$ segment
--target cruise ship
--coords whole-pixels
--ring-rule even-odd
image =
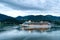
[[[40,30],[41,31],[48,30],[52,27],[51,23],[46,21],[35,22],[29,21],[27,21],[22,24],[22,28],[20,29],[25,30],[31,30],[29,31],[36,30]]]

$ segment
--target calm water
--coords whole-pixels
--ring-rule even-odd
[[[60,31],[56,31],[48,32],[34,32],[30,33],[27,31],[19,31],[16,29],[12,29],[12,30],[1,32],[0,33],[0,40],[60,40]]]

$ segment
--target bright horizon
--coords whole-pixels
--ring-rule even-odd
[[[60,16],[60,1],[58,0],[0,0],[0,13],[3,14],[14,17],[21,16],[34,15],[47,15]]]

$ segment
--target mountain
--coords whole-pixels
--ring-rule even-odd
[[[1,14],[0,15],[0,21],[2,21],[8,18],[9,18],[11,17]]]
[[[21,20],[25,19],[21,16],[16,17],[17,20]]]
[[[32,15],[24,16],[25,17],[19,16],[15,18],[11,17],[6,15],[0,14],[0,22],[7,22],[9,25],[9,23],[14,24],[21,24],[26,21],[30,20],[35,21],[47,21],[55,23],[60,24],[60,17],[49,15],[44,16],[42,15],[35,15],[37,16]]]
[[[44,16],[42,15],[33,16],[35,15],[30,15],[28,16],[21,17],[21,16],[16,17],[17,20],[23,20],[28,21],[26,20],[38,21],[43,21],[41,20],[46,21],[47,21],[55,23],[60,24],[60,17],[49,15]]]
[[[15,24],[20,22],[17,20],[15,20],[17,19],[12,17],[2,14],[0,14],[0,22],[5,23],[5,22],[9,24],[12,23],[12,24],[15,23]]]
[[[44,15],[40,15],[34,16],[35,15],[31,15],[22,17],[20,16],[16,17],[17,20],[23,20],[21,19],[26,20],[37,20],[35,19],[40,20],[48,20],[55,21],[59,21],[60,19],[60,17],[58,17],[50,15],[42,16]]]

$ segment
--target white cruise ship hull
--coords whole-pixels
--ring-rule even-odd
[[[47,30],[51,28],[51,25],[22,25],[22,29],[25,30]]]

